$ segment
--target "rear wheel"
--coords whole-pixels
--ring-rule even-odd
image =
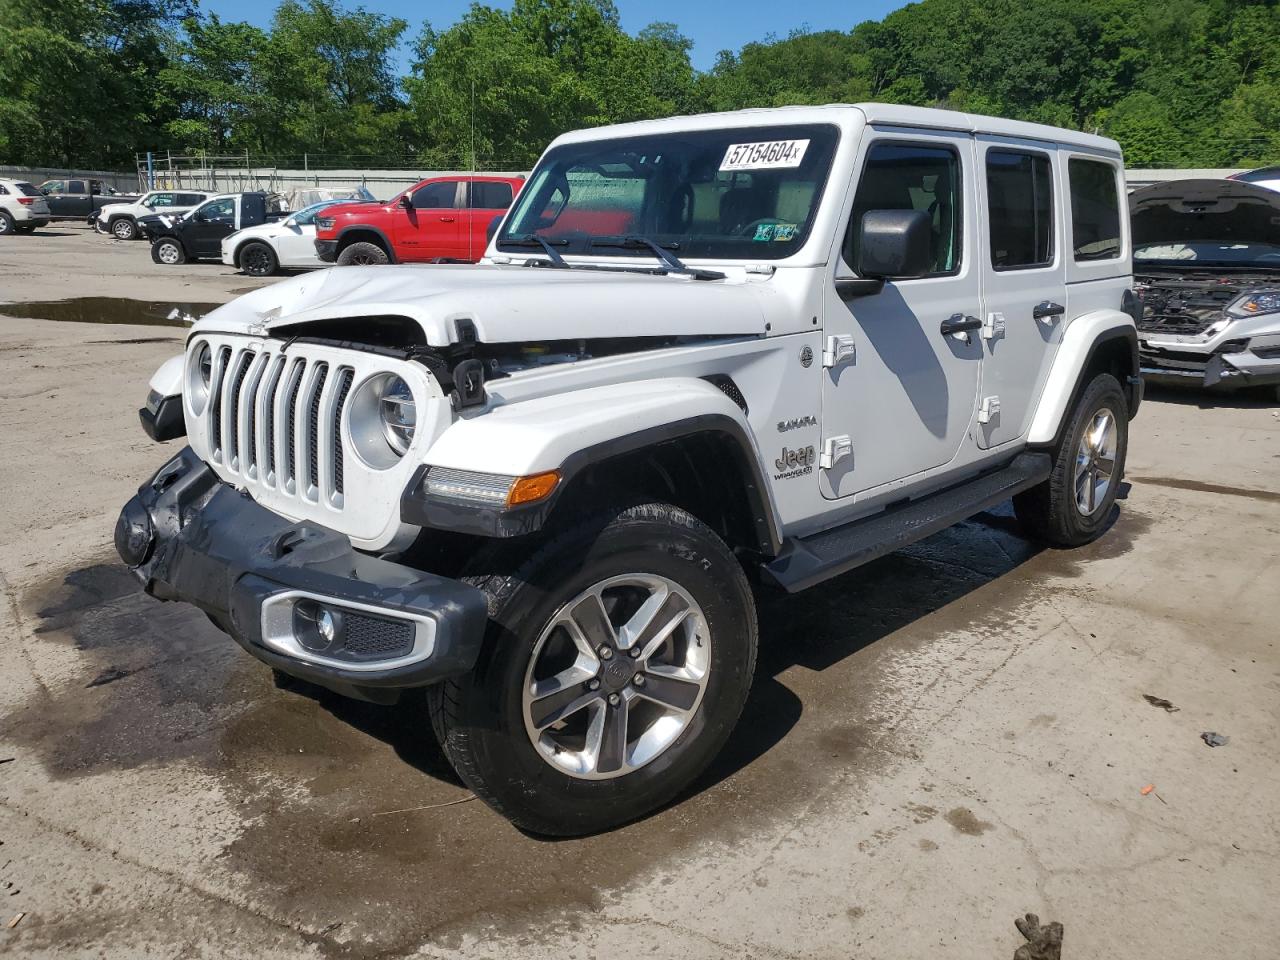
[[[112,235],[117,239],[123,241],[127,241],[135,239],[138,233],[135,222],[131,219],[127,217],[120,217],[111,221],[109,228]]]
[[[1097,538],[1106,529],[1122,477],[1127,449],[1128,407],[1125,394],[1112,374],[1098,374],[1087,386],[1079,398],[1054,455],[1054,467],[1048,480],[1014,497],[1013,503],[1017,517],[1029,533],[1053,546],[1068,547],[1080,546]]]
[[[344,248],[339,254],[336,260],[337,265],[383,265],[389,263],[389,257],[385,250],[372,242],[354,242]]]
[[[653,503],[615,510],[575,526],[515,565],[514,571],[466,578],[489,595],[490,625],[480,660],[471,675],[430,688],[432,726],[458,774],[477,795],[525,830],[548,835],[585,835],[632,821],[669,801],[711,763],[739,718],[752,678],[758,637],[753,597],[740,565],[721,539],[689,513],[669,505]]]
[[[6,211],[0,209],[0,235],[9,235],[16,232],[16,226],[14,218]]]
[[[278,267],[278,261],[274,252],[269,245],[258,241],[253,241],[245,245],[240,253],[239,258],[241,269],[245,274],[256,277],[265,277],[274,274]]]
[[[153,243],[151,252],[153,260],[158,263],[166,265],[175,265],[184,263],[186,259],[186,254],[180,243],[171,238],[162,238]]]

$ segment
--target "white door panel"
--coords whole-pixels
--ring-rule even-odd
[[[274,242],[281,265],[294,266],[314,264],[317,260],[314,244],[316,229],[312,223],[304,226],[293,225],[282,227],[280,233]]]
[[[882,292],[844,302],[829,282],[824,306],[824,347],[835,337],[847,358],[823,372],[823,450],[829,454],[820,473],[822,494],[829,499],[842,498],[949,463],[969,440],[983,349],[978,335],[944,334],[940,327],[953,316],[976,317],[981,313],[980,270],[971,251],[977,250],[977,195],[974,182],[973,141],[967,134],[936,131],[920,134],[894,129],[874,131],[862,148],[859,179],[849,217],[851,224],[870,209],[923,209],[934,217],[935,276],[886,283]],[[836,268],[842,275],[854,272],[847,261]],[[846,261],[855,254],[847,242],[841,254]],[[954,175],[954,196],[943,181]],[[848,357],[848,338],[852,338],[852,357]]]
[[[986,355],[982,365],[977,441],[983,449],[1024,437],[1066,323],[1065,309],[1066,293],[1063,262],[1066,244],[1058,185],[1062,176],[1059,158],[1053,144],[979,135],[976,139],[983,210],[980,258],[984,301],[982,341]]]

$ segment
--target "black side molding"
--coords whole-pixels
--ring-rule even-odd
[[[977,477],[962,484],[806,538],[789,538],[776,558],[761,565],[763,580],[791,593],[799,592],[822,581],[846,572],[933,534],[995,505],[1047,479],[1052,469],[1052,459],[1048,453],[1024,452],[1003,468]]]

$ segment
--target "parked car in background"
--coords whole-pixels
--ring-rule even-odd
[[[95,229],[110,234],[120,240],[129,240],[146,236],[138,225],[138,219],[155,214],[181,215],[193,209],[215,194],[203,191],[152,190],[134,202],[109,203],[99,209],[94,218]]]
[[[322,261],[341,265],[439,261],[476,262],[483,254],[488,242],[488,226],[506,211],[524,183],[523,178],[487,176],[435,177],[418,183],[385,204],[332,208],[317,219],[316,252]]]
[[[1280,166],[1272,166],[1230,175],[1228,179],[1251,184],[1275,191],[1280,191]]]
[[[31,233],[38,227],[46,225],[51,217],[47,201],[37,188],[28,182],[9,179],[0,179],[0,236],[16,233]]]
[[[155,262],[168,265],[178,264],[191,260],[221,258],[221,241],[238,230],[275,221],[287,216],[282,199],[278,195],[257,191],[217,196],[208,200],[187,214],[175,219],[162,215],[148,217],[141,221],[152,240],[152,257]]]
[[[96,214],[99,209],[106,204],[122,202],[135,202],[139,195],[120,193],[99,179],[89,178],[74,178],[63,180],[48,180],[40,185],[39,190],[46,197],[50,210],[52,219],[78,219],[87,220]]]
[[[320,212],[338,205],[377,202],[372,200],[360,201],[344,199],[322,201],[306,207],[280,221],[272,221],[244,228],[225,237],[221,243],[221,259],[224,264],[235,267],[252,276],[269,276],[281,268],[294,269],[318,268],[328,266],[317,255],[314,242],[316,233],[315,219]]]
[[[1185,383],[1223,389],[1262,387],[1280,401],[1280,192],[1237,180],[1204,179],[1166,182],[1139,189],[1129,196],[1133,235],[1135,287],[1143,305],[1139,328],[1142,374],[1147,380]]]

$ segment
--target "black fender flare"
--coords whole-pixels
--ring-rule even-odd
[[[732,458],[749,508],[756,549],[766,557],[776,556],[782,547],[780,525],[758,455],[747,432],[737,420],[724,414],[713,413],[699,415],[621,435],[581,449],[567,457],[560,468],[562,478],[553,495],[541,502],[512,509],[448,502],[427,495],[423,486],[430,464],[417,468],[401,500],[401,517],[404,523],[491,538],[509,538],[538,532],[553,512],[562,494],[583,471],[599,463],[654,446],[699,435],[714,435],[722,439]]]

